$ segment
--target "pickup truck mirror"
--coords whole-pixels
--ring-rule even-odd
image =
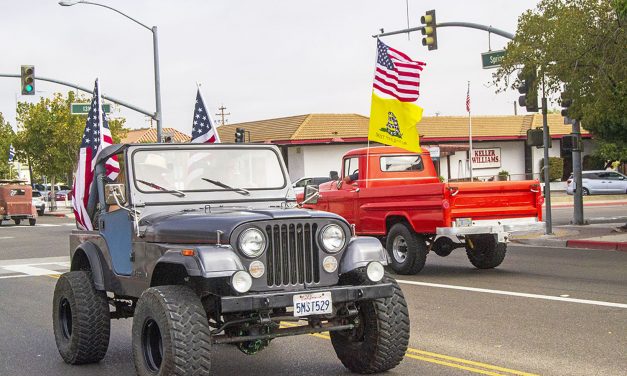
[[[311,185],[307,185],[305,188],[304,195],[304,199],[302,203],[303,204],[307,203],[308,204],[316,204],[320,195],[319,193],[319,189],[317,186]]]
[[[105,184],[105,201],[107,205],[114,205],[123,206],[126,202],[126,192],[124,184]]]

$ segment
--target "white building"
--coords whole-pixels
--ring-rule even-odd
[[[309,114],[297,116],[226,125],[218,128],[221,140],[225,142],[232,142],[236,128],[245,128],[247,142],[263,142],[279,145],[293,180],[306,176],[328,176],[330,171],[340,171],[342,155],[350,150],[367,146],[368,118],[357,114]],[[542,127],[542,116],[538,114],[513,116],[477,116],[472,118],[473,150],[473,176],[487,180],[505,169],[512,179],[537,178],[540,172],[540,164],[544,150],[526,146],[527,130]],[[435,162],[441,176],[447,180],[469,178],[469,136],[468,118],[463,116],[440,116],[436,117],[426,117],[417,125],[421,146],[426,147],[439,146],[440,156]],[[571,125],[563,125],[563,118],[558,114],[549,114],[548,119],[552,143],[549,153],[550,157],[562,157],[564,161],[564,176],[572,171],[571,153],[561,151],[561,137],[571,132]],[[583,129],[584,155],[594,152],[594,144],[589,133]]]

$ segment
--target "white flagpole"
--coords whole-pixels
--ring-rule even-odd
[[[469,158],[470,180],[472,183],[473,179],[473,165],[472,161],[473,155],[473,151],[472,130],[472,122],[471,117],[470,104],[468,107],[469,129],[469,151],[470,155]],[[469,93],[470,81],[468,81],[468,91],[467,95],[469,98]]]

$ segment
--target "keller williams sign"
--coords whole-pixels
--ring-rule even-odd
[[[473,149],[473,153],[472,160],[473,169],[492,168],[501,168],[501,148],[485,148],[483,149]]]

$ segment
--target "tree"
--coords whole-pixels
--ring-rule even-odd
[[[605,144],[612,144],[620,159],[627,160],[627,105],[627,35],[625,27],[627,20],[627,0],[541,0],[534,10],[527,11],[520,16],[515,37],[506,48],[506,54],[500,68],[495,75],[495,81],[501,88],[508,85],[509,76],[522,66],[534,66],[540,71],[539,77],[544,77],[544,85],[547,96],[561,92],[565,84],[573,99],[573,104],[570,108],[571,117],[581,119],[582,126]]]
[[[59,93],[54,94],[52,98],[41,98],[38,103],[18,103],[18,131],[14,144],[22,160],[28,160],[35,176],[47,176],[51,183],[62,180],[71,185],[73,172],[76,168],[79,150],[86,122],[86,116],[79,116],[70,114],[70,104],[74,102],[86,102],[90,100],[82,97],[76,97],[75,93],[70,91],[66,97]],[[125,118],[109,120],[109,124],[114,142],[119,142],[120,138],[125,136],[127,130],[124,128]]]
[[[5,121],[4,117],[2,113],[0,113],[0,178],[9,178],[11,174],[10,172],[12,167],[8,161],[9,151],[10,146],[13,142],[15,136],[12,128],[8,121]]]

